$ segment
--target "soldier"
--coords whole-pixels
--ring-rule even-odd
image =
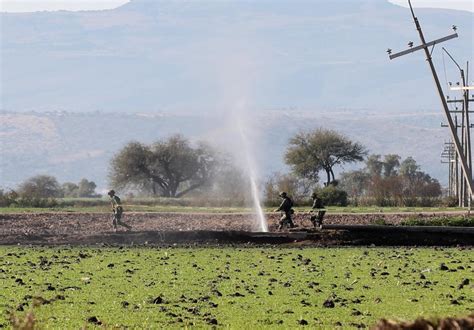
[[[128,232],[129,231],[133,228],[129,225],[128,225],[121,221],[121,218],[123,213],[123,209],[121,205],[121,202],[119,197],[115,195],[115,191],[111,189],[108,193],[111,199],[112,210],[114,215],[113,216],[113,226],[115,231],[117,231],[117,225],[120,225],[127,228]]]
[[[282,212],[282,216],[280,219],[278,230],[280,230],[285,226],[289,226],[290,228],[294,228],[295,226],[292,220],[292,213],[294,213],[293,208],[292,210],[293,204],[292,200],[288,197],[286,192],[280,192],[279,195],[283,200],[278,209],[275,210],[275,212],[281,211]]]
[[[312,197],[313,201],[312,210],[309,212],[312,213],[314,209],[315,210],[319,211],[318,212],[317,214],[312,214],[310,218],[311,222],[313,223],[314,227],[317,227],[322,228],[323,218],[326,212],[326,211],[322,202],[321,198],[314,192],[311,197]]]

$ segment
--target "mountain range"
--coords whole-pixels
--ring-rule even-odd
[[[1,13],[1,109],[8,111],[66,111],[145,112],[162,111],[199,113],[218,108],[235,101],[226,97],[229,90],[246,88],[244,95],[256,109],[291,107],[303,110],[353,108],[366,108],[381,111],[411,111],[440,108],[430,73],[422,51],[390,62],[385,49],[404,50],[409,42],[420,43],[409,9],[392,4],[385,0],[269,0],[249,1],[211,0],[134,0],[122,6],[112,10],[69,12]],[[443,43],[460,63],[473,59],[474,14],[470,12],[440,9],[416,9],[428,41],[452,34],[451,25],[457,25],[460,38]],[[436,46],[433,55],[445,85],[444,67],[447,73],[447,80],[458,81],[458,70],[447,57],[442,55],[441,46]]]
[[[204,116],[162,114],[78,113],[55,112],[49,113],[16,113],[0,112],[0,143],[2,156],[0,160],[0,186],[13,188],[29,176],[44,174],[54,175],[62,182],[68,181],[77,182],[84,177],[97,183],[99,189],[106,189],[109,164],[111,159],[128,141],[151,143],[178,133],[195,141],[204,140],[215,145],[231,145],[232,136],[225,134],[226,127],[222,125],[228,119],[212,115]],[[424,171],[446,184],[448,170],[446,164],[440,164],[440,154],[448,135],[447,129],[439,126],[443,116],[438,112],[426,112],[418,114],[402,113],[383,114],[364,111],[321,112],[316,115],[312,112],[296,112],[290,108],[263,112],[252,117],[252,127],[258,134],[250,134],[249,147],[262,180],[275,172],[286,172],[290,170],[284,165],[283,157],[290,137],[299,131],[316,129],[321,127],[338,131],[367,147],[370,153],[383,154],[395,153],[404,157],[413,156]],[[336,173],[362,167],[363,163],[336,168]],[[236,156],[243,156],[246,150],[232,150],[228,149]]]
[[[258,136],[255,140],[256,160],[262,176],[278,171],[286,171],[282,157],[289,138],[298,130],[323,127],[337,130],[367,146],[371,152],[382,154],[394,153],[415,158],[426,172],[446,183],[447,171],[439,158],[444,142],[450,139],[447,130],[439,126],[443,119],[439,100],[423,52],[418,52],[390,61],[385,49],[404,50],[410,40],[417,46],[419,40],[409,10],[382,0],[293,0],[232,1],[228,0],[134,0],[112,10],[69,12],[1,13],[0,85],[0,186],[13,187],[27,177],[36,174],[52,174],[62,181],[78,181],[83,177],[93,180],[102,188],[106,189],[108,161],[128,141],[135,140],[148,143],[175,133],[180,133],[194,140],[216,140],[223,129],[222,124],[237,111],[251,123]],[[473,59],[474,13],[441,9],[416,9],[428,41],[452,34],[451,26],[456,24],[459,37],[443,44],[460,64]],[[459,80],[458,70],[438,44],[433,50],[433,57],[443,86]],[[458,96],[444,87],[447,94]]]

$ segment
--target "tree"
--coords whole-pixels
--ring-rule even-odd
[[[416,162],[412,157],[407,157],[400,165],[400,169],[399,171],[401,176],[411,179],[415,178],[415,177],[419,171],[419,166]]]
[[[28,198],[53,198],[62,196],[62,191],[60,186],[56,178],[51,176],[45,175],[39,175],[28,179],[21,184],[18,189],[19,194],[23,197]]]
[[[441,196],[441,187],[438,181],[420,170],[420,167],[412,157],[407,158],[400,163],[401,157],[395,154],[389,154],[384,156],[382,161],[381,155],[370,155],[366,161],[366,167],[361,170],[343,173],[341,181],[341,187],[351,194],[351,197],[356,198],[360,196],[366,196],[373,200],[376,204],[381,206],[392,205],[408,206],[421,204],[428,205],[433,203],[433,198]]]
[[[144,190],[150,191],[155,195],[159,194],[166,197],[180,197],[208,183],[214,174],[218,163],[217,154],[213,149],[202,143],[193,148],[188,140],[178,134],[166,140],[159,141],[151,145],[147,145],[136,142],[129,143],[112,159],[110,174],[111,184],[115,187],[121,188],[131,186]]]
[[[97,186],[93,181],[88,181],[87,179],[83,178],[78,184],[78,188],[77,193],[78,197],[95,197],[98,195],[94,192]]]
[[[420,167],[412,157],[407,157],[400,165],[400,171],[399,169],[400,176],[403,180],[404,184],[404,192],[405,204],[415,204],[418,197],[426,199],[428,198],[439,197],[441,194],[441,186],[438,181],[426,173],[419,171]]]
[[[77,184],[70,182],[66,182],[61,185],[64,197],[78,197],[78,190],[79,188]]]
[[[376,176],[381,176],[384,165],[382,161],[381,160],[381,155],[377,154],[372,154],[367,157],[366,164],[366,171],[369,175],[373,177]]]
[[[319,129],[312,132],[300,132],[290,139],[290,144],[285,155],[285,162],[292,167],[293,172],[298,175],[316,181],[321,170],[326,171],[326,186],[335,181],[333,167],[337,165],[362,161],[367,153],[366,148],[357,142],[353,142],[346,137],[333,130]]]
[[[355,171],[346,172],[342,173],[339,185],[339,187],[347,192],[353,196],[360,196],[365,194],[371,178],[370,174],[363,170],[353,170]]]
[[[89,181],[84,178],[77,184],[70,182],[63,183],[61,187],[63,192],[64,197],[95,197],[99,196],[95,191],[97,186],[93,181]]]
[[[384,156],[383,166],[384,172],[384,176],[387,177],[392,177],[397,175],[397,170],[400,166],[400,161],[401,157],[399,155],[395,154],[388,154]]]

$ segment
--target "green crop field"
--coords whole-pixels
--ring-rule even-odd
[[[474,254],[472,249],[441,248],[428,249],[388,248],[283,248],[269,247],[221,247],[157,248],[148,247],[124,248],[84,248],[0,247],[0,307],[3,311],[0,315],[0,327],[10,327],[9,312],[20,318],[32,311],[40,328],[77,329],[86,326],[157,328],[209,327],[215,325],[230,328],[250,329],[270,327],[292,328],[306,325],[312,328],[335,328],[368,327],[381,318],[412,319],[419,317],[462,316],[474,311],[473,279]]]

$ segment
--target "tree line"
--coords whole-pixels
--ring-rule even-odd
[[[344,206],[350,203],[358,205],[400,206],[431,205],[441,196],[441,187],[438,181],[423,171],[412,157],[402,158],[397,154],[378,155],[369,153],[366,147],[333,130],[318,129],[311,131],[300,131],[290,139],[283,158],[290,170],[288,173],[274,173],[263,182],[264,198],[267,204],[278,204],[278,191],[287,191],[297,203],[307,203],[312,192],[317,191],[327,205],[339,205]],[[236,164],[235,160],[232,156],[213,147],[209,144],[201,141],[193,142],[181,135],[176,135],[148,144],[133,141],[128,143],[114,155],[110,162],[109,171],[109,187],[135,195],[174,198],[189,197],[193,198],[226,199],[245,202],[249,185],[247,176]],[[6,200],[8,196],[18,199],[33,200],[44,198],[73,197],[96,197],[96,183],[83,179],[77,183],[68,182],[61,184],[52,176],[40,175],[26,180],[16,189],[10,192],[0,191],[0,199]],[[342,173],[338,179],[335,174],[335,168],[342,165],[361,162],[365,165],[362,169]]]
[[[420,167],[412,157],[408,157],[403,160],[398,154],[388,154],[383,156],[376,154],[372,154],[367,158],[363,169],[348,172],[341,174],[340,187],[349,193],[353,200],[353,204],[373,204],[381,206],[431,206],[435,204],[437,198],[441,196],[442,192],[442,188],[438,181],[425,172],[421,171]]]
[[[94,182],[83,178],[77,184],[72,182],[66,182],[61,185],[55,177],[48,175],[36,175],[26,180],[14,189],[6,190],[0,188],[0,206],[7,206],[48,207],[56,205],[56,198],[70,197],[73,198],[83,197],[92,198],[101,196],[95,192],[97,186]]]
[[[409,157],[402,161],[400,155],[370,155],[366,147],[333,130],[318,129],[311,131],[300,131],[290,139],[284,155],[284,160],[291,170],[289,173],[275,173],[266,179],[263,186],[266,203],[278,203],[278,191],[287,191],[297,201],[304,202],[313,191],[318,191],[327,204],[344,206],[351,202],[356,204],[389,205],[414,205],[434,203],[441,195],[441,187],[438,181],[422,171],[414,159]],[[112,186],[120,189],[131,190],[155,196],[174,197],[207,195],[213,197],[244,198],[239,192],[246,191],[245,175],[238,168],[230,156],[218,151],[204,142],[192,143],[183,136],[177,135],[148,145],[136,142],[130,142],[112,158],[109,175]],[[339,181],[335,175],[335,167],[364,161],[365,167],[359,170],[342,173]],[[319,183],[321,178],[324,179],[322,187]]]

